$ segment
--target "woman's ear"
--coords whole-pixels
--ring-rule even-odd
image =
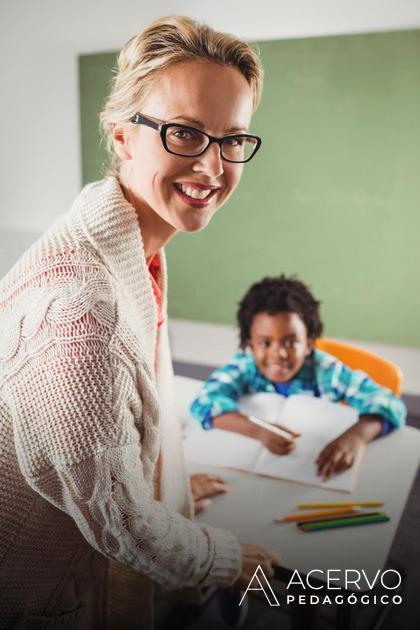
[[[132,158],[131,154],[128,147],[128,136],[127,129],[124,125],[113,124],[113,143],[114,149],[117,154],[121,160],[131,160]]]

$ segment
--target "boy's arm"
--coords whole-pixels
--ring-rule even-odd
[[[405,424],[406,410],[403,401],[386,388],[381,386],[363,372],[358,370],[353,370],[337,360],[324,371],[321,369],[320,374],[321,386],[327,397],[335,401],[343,401],[358,410],[360,422],[372,421],[376,426],[377,430],[372,438],[372,431],[365,429],[365,424],[360,425],[360,434],[369,441],[381,433],[386,433]],[[380,427],[378,421],[382,422]]]
[[[213,418],[213,426],[216,428],[222,429],[238,433],[253,439],[259,439],[259,427],[249,419],[249,417],[239,412],[230,412],[228,413],[222,414]]]
[[[352,370],[337,360],[332,367],[323,374],[324,378],[322,383],[324,391],[329,394],[329,398],[336,401],[344,401],[359,411],[359,421],[351,427],[336,439],[326,445],[316,460],[318,473],[325,481],[333,474],[341,471],[352,466],[359,448],[373,439],[405,424],[406,409],[404,403],[387,389],[377,384],[363,372]]]
[[[277,455],[285,455],[291,452],[296,446],[295,438],[299,437],[299,434],[285,427],[281,427],[283,435],[275,430],[280,428],[279,424],[276,428],[271,428],[270,425],[264,426],[264,423],[258,424],[249,417],[238,412],[231,412],[217,416],[213,420],[213,427],[238,433],[250,438],[258,440],[271,452]]]
[[[272,452],[278,454],[288,454],[295,446],[294,438],[299,435],[285,428],[290,434],[290,438],[277,435],[268,428],[257,426],[250,418],[239,411],[237,401],[240,396],[246,394],[255,372],[255,366],[253,359],[244,354],[239,354],[234,356],[228,364],[214,371],[204,384],[190,407],[190,411],[194,418],[200,422],[203,428],[208,429],[213,427],[238,433],[250,438],[257,439]]]
[[[203,384],[197,396],[190,406],[190,411],[193,417],[201,424],[204,429],[211,429],[214,425],[213,419],[221,415],[230,414],[240,415],[237,402],[239,397],[247,393],[252,371],[251,359],[244,354],[236,355],[224,366],[215,370]]]

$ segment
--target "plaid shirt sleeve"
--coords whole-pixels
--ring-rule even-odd
[[[359,415],[368,414],[373,414],[381,416],[383,423],[382,435],[405,424],[406,408],[403,401],[386,388],[379,385],[362,371],[353,370],[330,355],[316,350],[316,372],[318,384],[322,395],[335,402],[344,401],[359,411]]]
[[[190,406],[190,411],[193,417],[201,424],[204,429],[210,429],[213,425],[212,419],[219,415],[238,410],[237,400],[242,395],[246,393],[252,372],[253,360],[245,354],[239,353],[232,357],[228,364],[215,370],[204,383],[196,398]]]

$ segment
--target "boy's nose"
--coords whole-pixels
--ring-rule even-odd
[[[288,352],[286,348],[280,345],[278,353],[281,358],[283,359],[287,359],[288,357]]]

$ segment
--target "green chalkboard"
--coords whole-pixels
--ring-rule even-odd
[[[177,236],[167,247],[170,278],[169,308],[171,317],[232,324],[238,300],[249,285],[266,274],[294,273],[307,282],[321,302],[327,335],[416,346],[420,344],[420,30],[412,31],[262,42],[259,46],[266,73],[263,101],[251,127],[265,139],[257,159],[247,165],[239,190],[202,233]],[[83,182],[99,178],[105,154],[99,140],[97,114],[101,108],[115,61],[115,53],[80,57],[80,79]]]

